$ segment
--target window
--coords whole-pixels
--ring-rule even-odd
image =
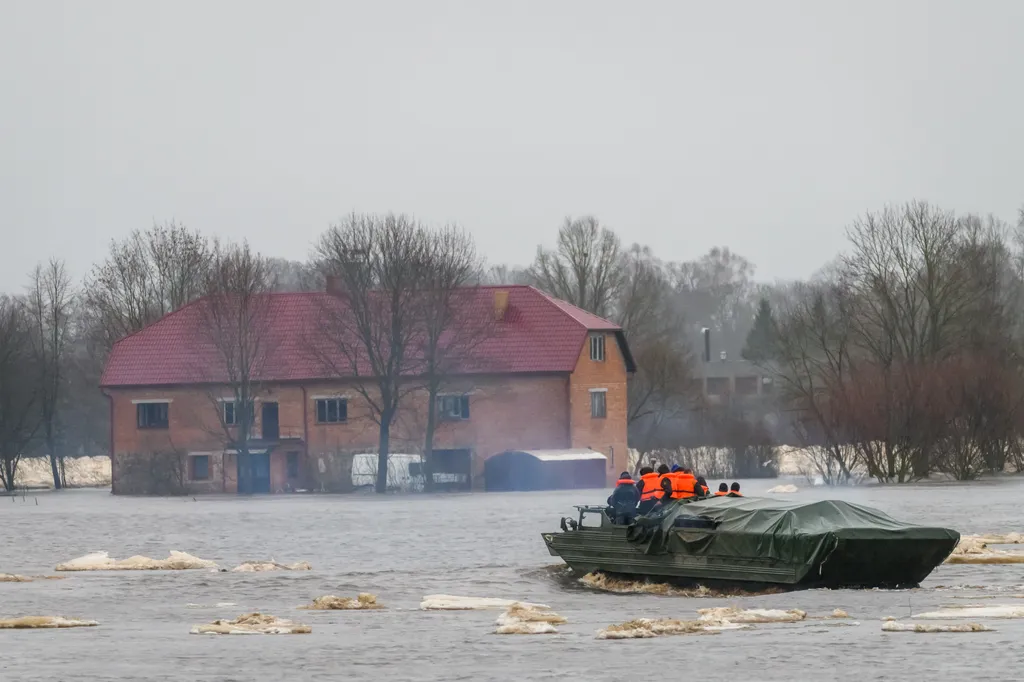
[[[204,481],[209,479],[209,455],[194,455],[189,458],[190,468],[190,472],[189,479],[195,481]]]
[[[238,424],[238,412],[236,409],[236,401],[232,400],[223,400],[223,416],[224,424],[228,426],[233,426]],[[255,424],[255,407],[254,402],[250,401],[249,406],[249,425]]]
[[[288,452],[286,456],[287,472],[287,477],[290,479],[297,479],[299,476],[299,452]]]
[[[591,414],[592,418],[605,418],[607,413],[606,404],[606,391],[602,390],[595,390],[590,392],[591,404]]]
[[[316,400],[316,417],[317,423],[324,424],[347,422],[347,399],[343,398],[322,398]]]
[[[151,403],[141,403],[137,404],[137,428],[168,429],[168,413],[169,403],[163,402],[155,402]]]
[[[421,462],[409,462],[409,475],[413,477],[424,476],[423,466]]]
[[[603,362],[605,359],[605,336],[602,334],[595,334],[590,336],[590,357],[592,361]]]
[[[750,396],[757,395],[758,387],[758,377],[754,376],[739,376],[735,378],[735,391],[737,395],[746,396]]]
[[[437,411],[440,419],[444,421],[451,421],[468,420],[470,417],[469,396],[465,395],[457,396],[438,396],[437,401]]]

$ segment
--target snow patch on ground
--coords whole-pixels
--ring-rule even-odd
[[[10,619],[0,619],[0,629],[58,629],[78,627],[89,627],[98,625],[98,621],[75,619],[70,619],[62,617],[48,616],[27,616],[23,617]]]
[[[552,634],[558,632],[554,625],[567,622],[566,618],[543,607],[526,605],[521,603],[515,603],[497,618],[495,634]]]
[[[243,615],[233,620],[219,619],[208,625],[195,625],[191,629],[189,634],[307,634],[312,632],[312,628],[307,625],[298,624],[286,619],[281,619],[268,614],[252,613]]]
[[[69,487],[103,487],[111,485],[111,464],[108,456],[69,458],[64,459],[65,476]],[[53,488],[53,477],[49,459],[41,457],[25,458],[20,459],[15,478],[16,487],[41,488]]]
[[[532,608],[549,609],[547,605],[530,603],[516,600],[446,595],[426,595],[420,605],[420,610],[473,610],[506,609],[516,604]]]
[[[72,571],[148,570],[190,570],[217,567],[215,562],[201,559],[187,553],[171,550],[167,559],[154,559],[143,556],[134,556],[121,560],[112,559],[107,552],[94,552],[58,565],[54,570],[63,572]]]
[[[356,598],[348,597],[340,597],[332,595],[327,595],[315,598],[311,604],[299,607],[299,609],[306,610],[373,610],[385,608],[378,603],[376,595],[368,593],[361,593]]]

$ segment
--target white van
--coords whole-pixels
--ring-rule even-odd
[[[387,489],[391,491],[402,492],[421,492],[424,488],[424,481],[422,473],[422,456],[417,454],[389,453],[388,458]],[[378,467],[378,453],[361,453],[353,455],[351,476],[353,488],[373,490],[376,482]]]

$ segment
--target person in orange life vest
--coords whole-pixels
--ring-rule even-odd
[[[613,492],[609,497],[607,501],[610,508],[610,516],[616,524],[627,524],[631,523],[636,514],[637,505],[640,500],[640,491],[628,471],[624,471],[620,475]]]
[[[700,487],[700,492],[699,496],[703,497],[707,497],[709,495],[710,491],[705,478],[702,476],[697,476],[697,482]]]
[[[713,494],[716,496],[727,496],[729,493],[729,485],[724,482],[720,484],[718,491]]]
[[[673,465],[672,469],[668,476],[671,488],[668,492],[668,496],[672,499],[680,499],[693,497],[695,493],[697,483],[692,473],[688,473],[688,468],[681,468],[677,465]]]
[[[734,497],[741,497],[743,496],[740,490],[740,486],[738,482],[733,482],[730,487],[729,496]]]
[[[643,467],[640,471],[640,480],[636,483],[640,496],[640,501],[636,511],[640,514],[646,514],[652,509],[661,497],[663,493],[660,483],[660,476],[650,467]]]

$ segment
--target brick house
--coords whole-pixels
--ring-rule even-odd
[[[606,456],[606,482],[627,466],[627,377],[635,368],[622,328],[528,286],[484,287],[464,289],[464,302],[494,316],[494,330],[476,347],[473,369],[451,376],[437,402],[441,414],[433,444],[435,471],[454,474],[474,489],[484,489],[488,458],[510,451],[591,449]],[[130,494],[167,491],[238,492],[238,462],[229,431],[239,411],[214,351],[203,341],[202,298],[114,344],[99,384],[109,400],[113,493]],[[378,432],[365,400],[353,388],[358,379],[327,370],[309,354],[309,334],[325,306],[343,305],[342,298],[328,292],[267,294],[266,334],[274,340],[260,369],[259,390],[250,409],[255,421],[249,450],[260,460],[262,493],[304,489],[339,491],[351,490],[353,456],[376,451]],[[426,397],[422,391],[409,395],[392,427],[391,453],[419,453],[423,446]]]

